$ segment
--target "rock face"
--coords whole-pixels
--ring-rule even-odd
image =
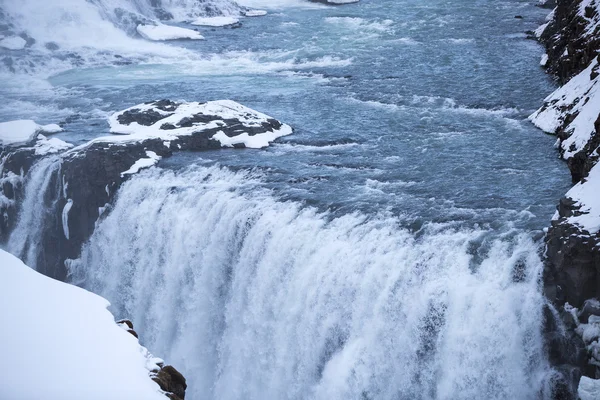
[[[277,138],[291,133],[292,128],[270,117],[231,101],[219,101],[204,103],[179,103],[163,100],[138,105],[114,114],[110,119],[111,132],[119,134],[95,139],[84,145],[70,149],[56,145],[51,152],[42,153],[35,151],[46,138],[40,137],[22,147],[10,147],[0,148],[0,238],[0,244],[6,244],[19,223],[20,208],[25,200],[26,177],[41,159],[55,158],[55,166],[47,171],[53,176],[47,178],[42,198],[48,211],[39,217],[43,219],[38,225],[43,227],[39,237],[40,248],[36,249],[37,259],[27,261],[31,266],[49,276],[65,281],[67,272],[65,262],[79,257],[82,244],[90,237],[103,210],[109,208],[121,184],[140,170],[155,165],[162,157],[169,157],[179,151],[198,151],[223,148],[264,147]],[[10,249],[15,252],[28,251],[25,245],[22,249]]]
[[[544,272],[544,287],[547,298],[553,303],[547,310],[545,330],[551,363],[558,372],[553,387],[555,399],[577,399],[577,387],[582,398],[595,385],[587,377],[594,379],[600,378],[600,365],[597,345],[600,334],[597,323],[600,319],[600,312],[594,299],[600,298],[600,163],[600,56],[600,0],[557,0],[547,22],[535,32],[547,49],[541,62],[562,86],[547,98],[543,106],[529,118],[544,131],[558,135],[557,146],[561,156],[567,163],[575,185],[560,201],[546,236],[546,264]],[[594,398],[600,398],[599,392]]]
[[[187,387],[186,378],[176,369],[170,365],[165,366],[163,362],[159,361],[156,364],[158,369],[151,371],[150,375],[152,380],[157,383],[168,398],[172,400],[184,400]],[[137,339],[138,335],[134,329],[133,323],[129,320],[125,319],[116,322],[120,327],[126,330]]]

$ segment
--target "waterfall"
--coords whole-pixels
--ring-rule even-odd
[[[6,244],[6,250],[23,260],[28,266],[50,276],[54,275],[45,269],[44,262],[44,255],[47,249],[43,242],[45,236],[43,232],[47,230],[54,230],[57,224],[55,215],[56,205],[60,195],[61,183],[58,178],[60,167],[60,159],[56,157],[48,157],[40,160],[30,169],[25,177],[25,184],[23,200],[19,207],[19,215],[16,226],[12,231]]]
[[[540,396],[548,369],[543,349],[541,333],[543,297],[538,283],[542,268],[537,246],[525,232],[502,234],[481,229],[459,229],[430,224],[417,235],[401,227],[398,219],[355,214],[336,216],[293,202],[278,201],[274,194],[260,188],[260,178],[246,172],[235,172],[219,167],[194,167],[176,172],[152,168],[125,182],[111,211],[103,217],[79,259],[69,262],[70,280],[111,300],[113,314],[133,319],[145,345],[182,369],[189,382],[189,399],[534,399]],[[472,248],[485,237],[492,237],[484,253],[475,256]]]

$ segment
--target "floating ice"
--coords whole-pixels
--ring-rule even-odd
[[[218,16],[216,17],[202,17],[198,18],[191,22],[192,25],[218,27],[232,25],[238,23],[240,20],[234,17],[222,16]]]
[[[137,30],[140,35],[146,39],[156,41],[160,41],[182,39],[187,39],[200,40],[204,38],[199,32],[189,29],[161,24],[158,25],[138,25]]]

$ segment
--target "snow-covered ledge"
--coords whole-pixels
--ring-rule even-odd
[[[0,399],[86,399],[90,400],[131,399],[166,400],[166,394],[152,378],[160,375],[162,360],[154,357],[142,346],[134,336],[116,324],[113,316],[107,309],[109,302],[103,298],[80,288],[48,278],[29,268],[18,259],[5,251],[0,250],[0,349],[1,356],[0,373],[2,380],[0,387]]]
[[[179,138],[205,133],[209,135],[209,139],[220,144],[221,147],[232,147],[237,146],[249,148],[265,148],[273,141],[278,138],[292,133],[292,129],[289,125],[283,124],[271,117],[230,100],[211,101],[206,103],[192,102],[175,102],[167,100],[161,100],[137,105],[116,113],[109,118],[110,130],[113,134],[126,135],[119,137],[112,136],[98,139],[96,141],[120,142],[137,141],[149,139],[161,139],[167,143]]]

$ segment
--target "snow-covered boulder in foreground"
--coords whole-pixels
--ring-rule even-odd
[[[203,135],[213,142],[219,143],[221,147],[237,147],[260,148],[267,147],[269,143],[282,136],[291,134],[292,130],[290,126],[281,123],[275,119],[230,100],[213,101],[204,103],[193,102],[185,103],[179,103],[166,100],[162,100],[138,105],[116,113],[111,116],[109,120],[112,133],[127,135],[118,139],[113,137],[106,140],[113,141],[120,141],[141,140],[153,138],[159,138],[168,142],[187,136],[198,135]]]
[[[137,25],[137,31],[144,39],[155,41],[161,41],[183,39],[201,40],[205,38],[200,33],[195,30],[161,24],[156,25]]]
[[[0,123],[0,146],[21,146],[33,142],[40,133],[45,133],[50,134],[62,131],[61,127],[55,124],[52,124],[43,126],[38,124],[31,120],[17,120]]]
[[[1,399],[84,399],[88,400],[127,399],[166,400],[165,396],[157,383],[152,380],[150,373],[159,371],[161,360],[153,357],[138,341],[135,337],[115,324],[113,316],[107,309],[108,301],[83,289],[48,278],[27,267],[18,259],[0,249],[0,351],[2,355],[0,395]]]

